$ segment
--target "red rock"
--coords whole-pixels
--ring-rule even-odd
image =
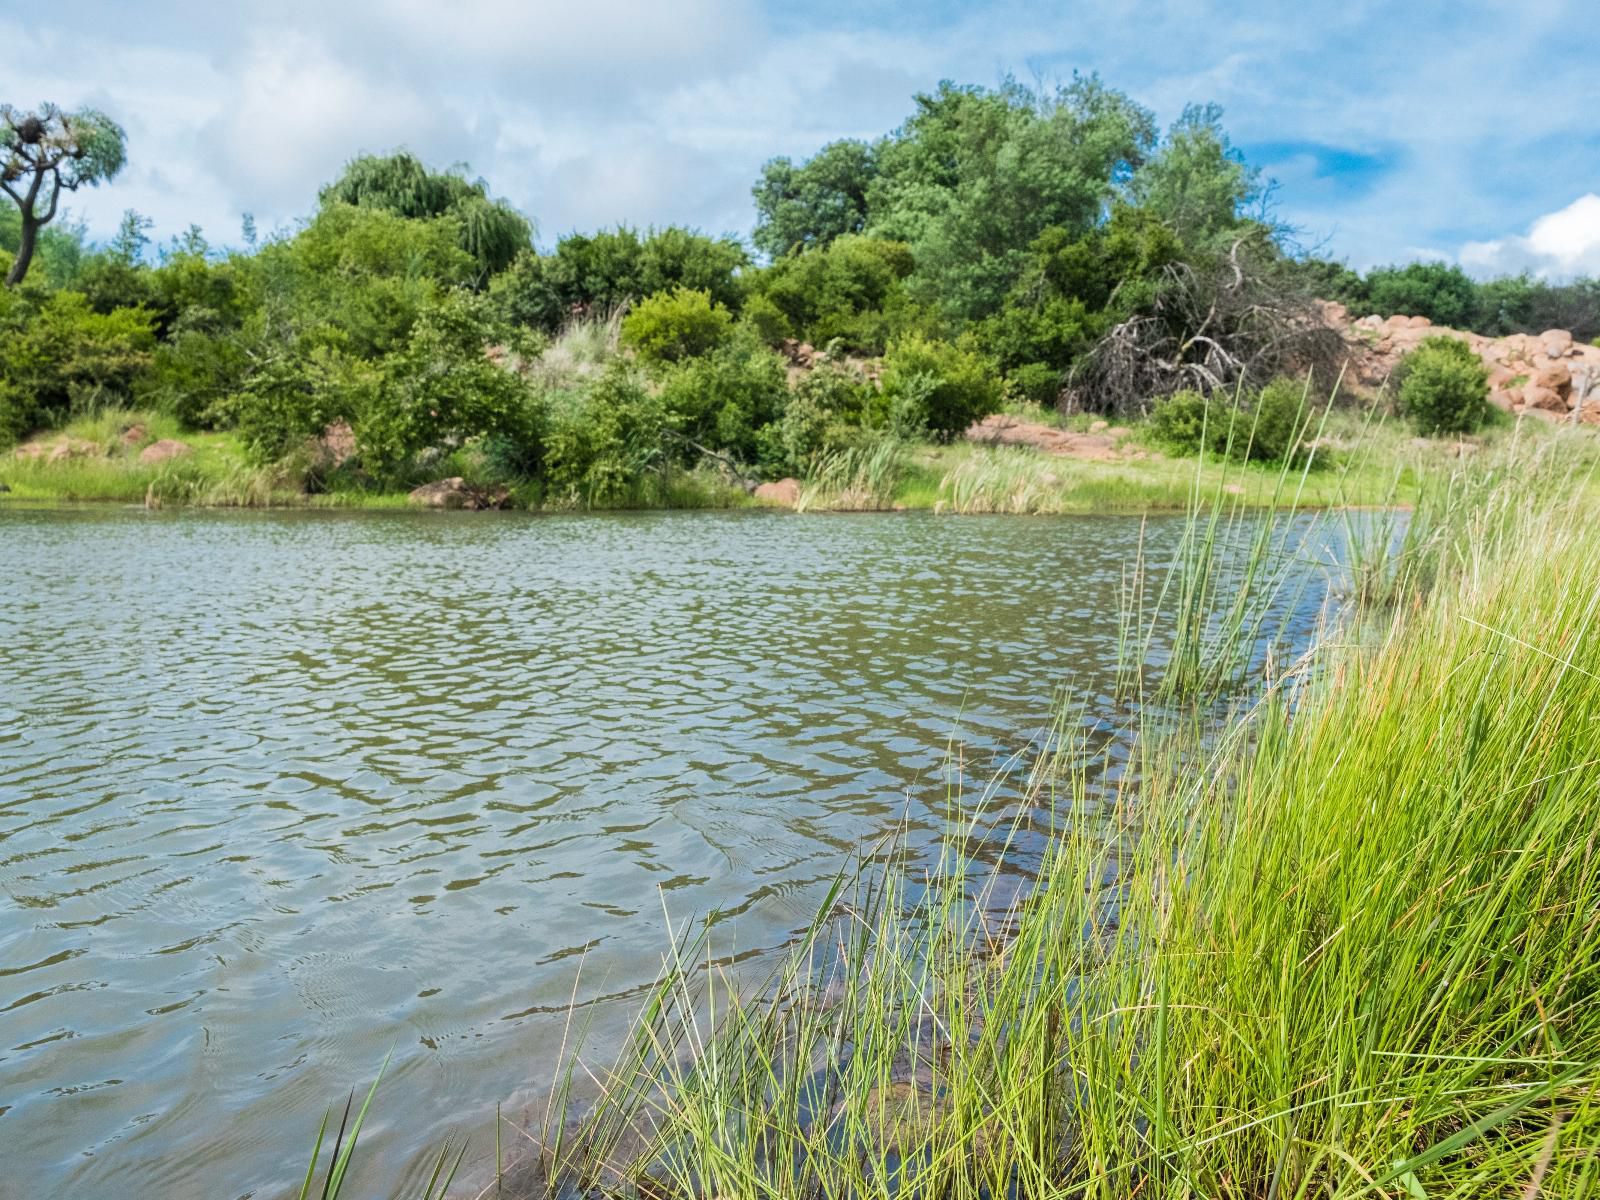
[[[1547,354],[1552,358],[1561,358],[1571,350],[1573,343],[1573,337],[1569,331],[1560,329],[1550,329],[1539,335],[1538,339]]]
[[[456,476],[421,485],[408,493],[408,502],[417,506],[444,509],[476,510],[499,509],[509,506],[510,491],[501,485],[481,488],[467,483],[463,477]]]
[[[1522,390],[1523,404],[1527,410],[1538,410],[1561,414],[1567,411],[1566,400],[1557,391],[1534,384],[1530,384]]]
[[[100,453],[100,447],[94,443],[83,439],[64,437],[51,446],[48,453],[47,461],[52,464],[75,458],[95,456]]]
[[[1571,370],[1563,363],[1555,362],[1539,369],[1534,376],[1532,382],[1536,386],[1549,389],[1565,397],[1572,384]]]
[[[139,461],[143,464],[155,464],[165,462],[192,454],[192,448],[184,442],[173,439],[162,439],[145,448],[140,454]]]
[[[798,501],[801,491],[801,484],[796,478],[788,477],[777,481],[761,484],[753,492],[754,499],[760,503],[784,507],[794,507]]]

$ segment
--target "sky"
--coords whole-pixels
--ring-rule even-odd
[[[755,218],[749,188],[768,157],[803,158],[834,137],[876,137],[902,123],[914,94],[945,80],[992,85],[1007,73],[1048,82],[1091,70],[1171,123],[1188,102],[1220,102],[1233,142],[1275,183],[1274,208],[1303,246],[1362,267],[1421,258],[1452,260],[1479,276],[1526,269],[1552,277],[1600,272],[1600,52],[1593,49],[1593,0],[1290,3],[1133,0],[1122,3],[892,3],[887,0],[830,0],[804,5],[742,0],[236,0],[62,0],[31,6],[0,2],[1,102],[100,107],[127,128],[129,167],[110,184],[73,196],[73,213],[97,240],[109,237],[127,207],[151,217],[158,242],[198,223],[215,244],[237,244],[245,212],[265,231],[290,228],[314,208],[316,191],[353,155],[405,147],[437,167],[461,163],[535,220],[543,247],[569,232],[616,224],[686,224],[713,233],[747,234]]]

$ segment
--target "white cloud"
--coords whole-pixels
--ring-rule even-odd
[[[459,140],[462,122],[448,109],[426,104],[413,91],[367,78],[333,57],[321,44],[304,35],[289,33],[258,39],[226,73],[232,89],[215,114],[199,130],[198,141],[207,165],[237,197],[249,197],[259,214],[281,218],[309,207],[308,183],[330,179],[353,154],[406,145],[423,154]]]
[[[1281,163],[1280,215],[1303,231],[1302,240],[1362,266],[1412,257],[1415,247],[1495,245],[1479,255],[1533,255],[1538,269],[1560,269],[1582,237],[1558,223],[1522,239],[1501,237],[1510,213],[1546,212],[1592,187],[1600,77],[1582,54],[1552,53],[1586,18],[1585,0],[1528,0],[1511,21],[1494,0],[1432,0],[1411,7],[1357,0],[1293,15],[1266,1],[1143,0],[1123,6],[1059,6],[987,0],[943,12],[876,0],[823,0],[802,10],[777,8],[774,0],[382,0],[283,0],[197,7],[177,1],[60,0],[27,23],[0,15],[0,43],[12,51],[3,100],[101,104],[129,128],[130,167],[111,185],[75,197],[74,210],[103,239],[130,205],[154,217],[162,238],[198,221],[216,240],[230,240],[245,209],[268,227],[310,213],[318,190],[352,154],[406,145],[438,166],[464,161],[539,222],[543,239],[621,218],[638,225],[682,220],[716,231],[751,226],[750,185],[766,157],[806,155],[832,137],[879,135],[910,114],[910,94],[945,78],[990,84],[1004,71],[1050,79],[1092,69],[1170,122],[1187,101],[1220,100],[1237,144],[1311,142],[1384,160],[1359,189],[1304,162]]]
[[[1486,276],[1527,271],[1542,277],[1557,278],[1579,275],[1600,275],[1600,195],[1590,192],[1563,208],[1538,218],[1525,236],[1512,236],[1486,241],[1470,241],[1462,247],[1459,257],[1461,264],[1475,274]]]

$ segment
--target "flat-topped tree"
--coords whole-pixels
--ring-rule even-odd
[[[57,216],[61,193],[112,178],[125,164],[125,132],[102,112],[87,108],[69,113],[52,104],[46,104],[30,113],[8,105],[0,105],[0,187],[18,206],[21,218],[20,239],[16,255],[6,279],[6,286],[15,286],[26,276],[36,247],[39,230]]]

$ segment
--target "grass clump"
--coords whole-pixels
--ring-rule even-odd
[[[617,1177],[622,1191],[674,1196],[784,1196],[1367,1197],[1582,1196],[1600,1194],[1600,810],[1593,801],[1594,731],[1600,727],[1600,595],[1560,581],[1600,577],[1600,537],[1572,523],[1545,519],[1477,529],[1485,541],[1422,605],[1398,614],[1376,643],[1331,642],[1219,739],[1178,753],[1146,740],[1107,806],[1096,808],[1081,756],[1045,763],[1036,784],[1063,821],[1034,891],[1009,903],[975,857],[954,850],[927,876],[890,870],[865,900],[838,903],[771,989],[753,996],[724,981],[699,992],[692,963],[677,960],[639,1032],[645,1054],[622,1069],[655,1135]],[[1004,855],[1005,832],[972,827],[948,842]]]

